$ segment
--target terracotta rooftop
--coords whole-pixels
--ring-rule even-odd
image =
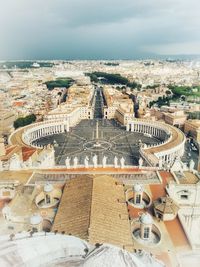
[[[22,135],[25,129],[27,129],[31,127],[32,127],[32,125],[28,125],[28,126],[23,127],[16,130],[10,137],[10,143],[13,145],[19,145],[29,147],[31,147],[27,145],[23,142],[22,138]]]
[[[15,145],[11,146],[10,146],[6,148],[6,155],[10,154],[13,150],[17,148],[17,146]]]
[[[88,235],[88,231],[90,218],[91,200],[92,196],[92,187],[93,181],[91,177],[84,175],[86,176],[80,176],[76,178],[69,181],[65,186],[64,190],[58,210],[54,222],[53,227],[53,231],[57,230],[59,232],[63,232],[63,231],[67,234],[71,234],[87,240]]]
[[[12,145],[7,147],[6,148],[6,154],[0,157],[0,160],[4,160],[2,161],[10,159],[13,154],[16,153],[20,152],[21,148],[20,146],[16,145]]]
[[[170,129],[172,135],[171,139],[168,143],[161,145],[157,146],[159,147],[154,147],[145,149],[145,152],[151,154],[155,154],[161,151],[167,150],[172,148],[179,144],[180,143],[184,141],[185,137],[183,133],[180,130],[170,126],[169,124],[168,126]]]
[[[127,206],[126,206],[123,186],[118,183],[114,178],[106,175],[90,176],[85,175],[69,181],[66,185],[53,226],[53,231],[58,230],[59,232],[63,232],[87,239],[92,243],[110,243],[124,248],[128,250],[133,250],[133,244],[128,216]]]
[[[183,177],[180,179],[179,180],[180,184],[197,184],[195,183],[199,182],[199,178],[194,174],[193,173],[188,171],[184,171],[183,173]]]
[[[21,107],[25,105],[26,103],[26,101],[14,101],[12,105],[15,106]]]
[[[176,256],[177,251],[190,251],[191,249],[188,241],[184,231],[178,217],[170,221],[158,221],[154,220],[161,230],[162,234],[162,240],[160,246],[156,246],[151,250],[157,258],[161,260],[167,265],[164,266],[169,267],[178,266],[176,260]],[[166,193],[165,188],[168,183],[174,179],[171,173],[165,171],[161,171],[160,175],[162,179],[162,184],[149,185],[145,187],[148,193],[150,194],[153,201],[157,200],[159,198],[166,198]],[[139,217],[139,214],[146,212],[146,209],[139,209],[129,205],[128,208],[131,219],[135,219]],[[147,249],[147,247],[136,243],[134,243],[135,247],[142,249]],[[149,214],[153,214],[153,210],[151,206],[148,210]]]
[[[154,208],[160,212],[164,214],[166,213],[171,214],[177,214],[177,212],[179,208],[178,206],[170,197],[166,196],[167,197],[163,197],[156,199],[158,200],[155,200],[153,204],[154,204]]]
[[[34,148],[30,148],[32,147],[28,148],[30,147],[22,147],[22,153],[23,161],[27,161],[29,158],[30,157],[34,154],[32,153],[35,153],[36,149]]]
[[[33,172],[34,171],[28,170],[24,170],[22,171],[1,171],[0,174],[0,180],[1,182],[10,181],[8,182],[15,181],[19,181],[19,182],[24,184],[27,183],[28,180],[31,176]]]
[[[89,237],[89,241],[92,243],[108,243],[116,245],[122,247],[127,250],[133,250],[133,245],[128,214],[127,206],[125,202],[125,198],[124,189],[122,185],[117,182],[117,180],[107,175],[102,176],[95,176],[93,180],[93,188],[92,201],[90,222]]]

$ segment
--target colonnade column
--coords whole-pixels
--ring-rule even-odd
[[[130,123],[127,123],[126,127],[126,131],[130,131]]]
[[[69,122],[67,122],[66,125],[66,131],[69,132]]]
[[[131,123],[131,132],[134,132],[134,123]]]

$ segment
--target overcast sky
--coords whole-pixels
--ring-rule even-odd
[[[132,59],[142,57],[148,57],[154,54],[176,55],[177,54],[200,54],[200,0],[0,0],[0,59],[128,59]]]

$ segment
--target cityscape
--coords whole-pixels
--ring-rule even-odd
[[[69,252],[65,252],[66,266],[80,266],[94,260],[94,265],[86,266],[100,266],[95,255],[105,250],[111,257],[121,249],[129,252],[128,264],[116,262],[116,266],[187,266],[192,260],[193,266],[198,266],[199,261],[200,235],[199,229],[200,217],[199,209],[200,205],[199,173],[200,163],[199,155],[200,129],[200,79],[199,75],[200,65],[199,61],[150,60],[140,61],[80,61],[2,62],[0,74],[1,102],[1,136],[0,155],[1,203],[0,234],[4,240],[7,234],[6,248],[14,243],[17,250],[23,236],[24,245],[34,250],[33,243],[25,239],[31,236],[45,247],[45,242],[59,242],[58,238],[68,246],[69,241],[62,241],[65,234],[72,243],[71,237],[79,239],[76,250],[81,250],[80,259],[73,259],[73,264],[68,262]],[[11,257],[13,250],[5,251],[1,266],[7,266],[7,257]],[[42,262],[44,256],[42,247],[35,257]],[[56,266],[61,266],[55,253],[55,259],[50,258],[45,260],[57,261]],[[84,243],[87,248],[87,253],[80,248]],[[27,259],[28,265],[34,260],[31,256]],[[25,255],[21,255],[20,264],[24,261]],[[53,253],[53,248],[45,253]],[[117,248],[107,246],[109,243]],[[4,252],[4,242],[1,248]],[[60,247],[60,254],[64,253]]]
[[[200,267],[200,64],[199,14],[200,3],[196,0],[179,0],[162,2],[155,0],[137,2],[133,0],[97,1],[64,0],[40,2],[36,0],[25,1],[9,0],[1,4],[0,15],[0,34],[1,38],[0,55],[0,254],[0,267],[196,267]]]

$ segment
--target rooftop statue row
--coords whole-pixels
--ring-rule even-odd
[[[102,166],[104,169],[107,165],[107,156],[103,156],[102,163],[103,164],[98,164],[98,157],[95,153],[94,156],[91,157],[92,162],[92,167],[96,168]],[[68,169],[71,167],[76,168],[78,167],[78,157],[74,157],[72,160],[73,164],[71,164],[71,158],[67,157],[65,161],[65,164]],[[117,168],[119,167],[123,169],[125,166],[125,161],[124,157],[122,157],[119,159],[116,155],[114,158],[113,164],[114,162],[114,167]],[[89,163],[90,159],[87,155],[84,160],[84,164],[85,168],[87,168],[89,167]],[[140,162],[140,166],[142,164],[141,160]]]

